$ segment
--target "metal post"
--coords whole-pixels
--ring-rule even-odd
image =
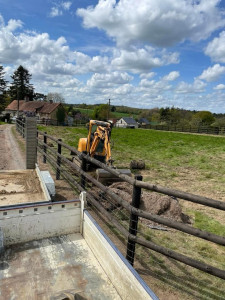
[[[47,145],[47,135],[46,137],[47,132],[44,132],[44,140],[43,141],[45,145],[43,147],[44,154],[43,155],[43,163],[46,163],[47,159],[46,158],[47,148],[46,143]]]
[[[82,158],[81,165],[81,169],[85,172],[86,172],[87,164],[86,160],[83,156]],[[86,180],[85,176],[81,175],[80,182],[82,188],[85,189],[85,180]]]
[[[126,259],[129,261],[132,266],[133,266],[135,253],[135,242],[130,240],[128,237],[127,250]],[[134,185],[133,190],[132,202],[131,205],[136,208],[139,208],[141,199],[141,188]],[[136,236],[137,235],[138,221],[138,216],[131,213],[130,216],[129,233]],[[135,178],[137,180],[142,181],[142,178],[144,178],[140,175],[136,175]]]
[[[58,165],[56,172],[56,180],[59,180],[60,178],[60,171],[61,161],[61,157],[58,155],[57,158],[57,167]],[[61,149],[62,147],[60,143],[58,143],[58,151],[57,151],[59,155],[60,154],[61,156]],[[62,140],[63,139],[58,139],[58,142],[61,142]]]

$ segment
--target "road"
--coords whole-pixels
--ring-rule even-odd
[[[12,126],[14,125],[6,124],[4,125],[0,125],[0,170],[14,170],[25,169],[25,159],[23,154],[22,154],[17,142],[14,137],[12,133]]]

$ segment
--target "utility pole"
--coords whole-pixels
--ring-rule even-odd
[[[110,113],[110,98],[108,104],[108,108],[107,121],[109,119]]]

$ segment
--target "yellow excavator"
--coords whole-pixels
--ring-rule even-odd
[[[110,142],[112,128],[113,124],[110,122],[106,122],[95,120],[90,120],[88,126],[88,134],[87,138],[80,138],[78,145],[78,151],[85,153],[98,160],[112,167],[113,161],[111,155],[111,140]],[[98,180],[103,181],[101,178],[105,178],[109,181],[114,181],[112,175],[108,172],[102,169],[97,169],[96,171]],[[131,176],[131,171],[126,169],[120,169],[121,173]]]
[[[90,120],[88,127],[88,137],[86,138],[80,138],[79,140],[78,147],[78,151],[87,153],[88,154],[92,157],[96,159],[109,165],[112,165],[111,151],[110,140],[111,135],[112,125],[110,122],[106,122],[94,120]]]

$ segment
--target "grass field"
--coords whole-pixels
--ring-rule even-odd
[[[127,168],[133,159],[143,159],[146,164],[146,169],[141,172],[145,181],[170,187],[220,200],[225,201],[225,166],[224,162],[225,156],[225,137],[188,134],[139,129],[130,129],[114,128],[112,132],[112,153],[117,168]],[[137,246],[137,255],[154,274],[151,278],[155,287],[160,291],[166,288],[176,296],[167,299],[178,299],[174,287],[182,294],[183,284],[187,280],[186,292],[181,299],[225,299],[223,289],[224,281],[207,275],[166,258],[153,252],[146,252],[144,248]],[[223,248],[180,232],[174,231],[170,233],[161,231],[153,231],[149,229],[145,231],[146,239],[169,248],[183,254],[206,262],[225,270],[225,252]],[[183,211],[191,217],[194,227],[224,236],[225,232],[225,223],[224,212],[219,211],[184,201],[180,201]],[[79,138],[87,135],[87,128],[49,127],[40,126],[39,128],[58,138],[62,138],[65,143],[77,147]]]
[[[145,180],[164,185],[207,196],[213,196],[219,199],[225,199],[225,176],[225,165],[223,162],[225,159],[225,138],[223,137],[188,134],[139,129],[137,130],[130,129],[114,128],[112,132],[112,154],[115,164],[118,168],[129,167],[130,161],[136,159],[141,159],[145,161],[147,169],[141,172]],[[67,144],[77,147],[79,138],[87,136],[87,129],[83,127],[78,128],[64,127],[46,127],[40,126],[41,130],[46,131],[50,134],[62,139]]]
[[[109,115],[114,118],[130,117],[131,115],[127,113],[113,112]],[[89,118],[92,118],[94,110],[95,109],[87,109],[77,108],[77,110],[78,110],[82,113],[88,115]],[[134,114],[133,114],[132,115],[134,118],[138,116]]]

